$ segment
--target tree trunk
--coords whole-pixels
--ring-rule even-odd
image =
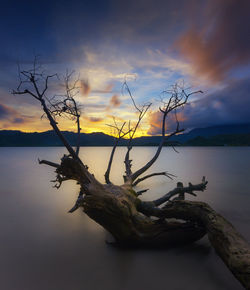
[[[193,185],[190,183],[188,187],[183,187],[181,183],[173,190],[161,198],[151,202],[144,202],[139,199],[137,194],[132,187],[132,183],[126,183],[121,186],[117,186],[112,184],[101,184],[87,171],[86,166],[70,157],[64,157],[60,166],[56,169],[57,173],[63,176],[67,179],[74,179],[79,183],[82,189],[76,204],[71,211],[72,212],[81,206],[85,213],[112,234],[116,241],[117,245],[128,246],[164,247],[190,243],[199,240],[207,233],[211,243],[228,268],[246,289],[250,289],[250,246],[229,222],[205,203],[180,200],[176,201],[169,201],[173,196],[179,194],[176,199],[184,199],[184,192],[192,194],[194,190],[204,190],[207,183],[204,178],[201,184]],[[163,207],[157,207],[164,203],[167,204]],[[168,218],[175,219],[175,221],[169,221]]]
[[[155,220],[140,213],[137,208],[138,208],[141,202],[136,196],[135,192],[131,187],[124,185],[125,186],[105,185],[102,190],[102,193],[97,195],[88,195],[84,197],[83,208],[84,212],[91,218],[101,225],[112,234],[118,244],[125,246],[146,246],[150,247],[175,245],[184,244],[196,241],[203,237],[206,233],[204,228],[196,223],[184,222],[168,222],[165,220]]]

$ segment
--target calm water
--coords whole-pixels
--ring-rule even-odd
[[[104,242],[107,236],[104,230],[80,211],[70,214],[66,213],[74,203],[77,193],[77,186],[72,182],[65,182],[60,190],[53,189],[49,181],[54,178],[53,168],[36,164],[38,157],[54,161],[58,160],[64,152],[64,148],[0,148],[1,171],[0,218],[0,255],[0,289],[9,290],[38,290],[42,289],[55,290],[71,289],[98,290],[137,290],[170,289],[236,290],[242,288],[216,255],[205,238],[193,245],[180,248],[164,250],[119,250],[109,246]],[[140,185],[140,189],[151,188],[144,198],[149,200],[158,197],[174,187],[177,181],[199,183],[204,174],[209,182],[207,191],[199,194],[197,199],[207,202],[231,221],[250,242],[250,194],[249,190],[250,174],[250,148],[179,148],[179,155],[169,148],[164,148],[163,153],[152,171],[166,170],[178,176],[174,182],[164,177],[155,177]],[[98,179],[102,181],[108,158],[110,148],[82,148],[81,157]],[[113,183],[122,183],[124,148],[119,148],[111,176]],[[150,147],[133,149],[134,163],[137,167],[143,164],[153,153],[156,148]]]

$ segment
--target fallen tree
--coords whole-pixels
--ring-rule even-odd
[[[34,67],[30,70],[19,71],[20,81],[18,88],[12,94],[33,96],[41,105],[44,115],[49,121],[51,126],[69,153],[63,156],[59,164],[46,160],[39,160],[39,164],[45,164],[54,168],[56,173],[55,185],[58,189],[65,180],[75,180],[79,186],[79,196],[69,213],[81,209],[92,219],[101,225],[113,235],[117,245],[124,246],[137,246],[158,247],[185,244],[197,241],[207,233],[212,245],[225,264],[246,289],[250,289],[250,249],[249,245],[230,223],[205,203],[186,201],[184,196],[188,194],[195,196],[198,191],[205,191],[207,183],[204,176],[200,184],[189,184],[185,187],[180,181],[175,188],[158,199],[145,202],[139,196],[147,190],[136,191],[136,186],[141,182],[149,178],[160,175],[174,178],[167,172],[157,172],[142,176],[157,160],[164,145],[171,137],[183,131],[180,127],[177,116],[177,109],[186,105],[190,96],[202,91],[187,93],[184,88],[175,85],[168,93],[169,97],[160,109],[162,116],[161,141],[153,157],[139,169],[133,172],[130,154],[132,147],[132,142],[141,121],[152,104],[146,104],[141,107],[137,106],[126,82],[124,86],[131,98],[135,109],[138,113],[138,121],[132,126],[131,121],[126,128],[124,122],[120,127],[114,119],[114,125],[110,125],[117,133],[105,174],[105,184],[100,183],[88,169],[88,167],[79,157],[80,146],[79,137],[76,142],[76,148],[71,146],[58,127],[58,118],[65,115],[76,122],[78,136],[80,136],[80,112],[79,107],[74,97],[77,92],[78,80],[72,82],[70,73],[65,76],[65,94],[51,97],[48,94],[48,81],[56,75],[45,75],[39,71],[35,60]],[[110,178],[110,173],[112,168],[113,158],[120,140],[127,135],[128,138],[127,151],[124,160],[125,167],[124,182],[121,186],[113,184]],[[166,135],[166,121],[171,113],[176,119],[176,129],[170,134]]]

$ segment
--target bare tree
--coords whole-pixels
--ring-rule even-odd
[[[162,114],[161,135],[161,140],[155,152],[154,156],[139,169],[134,172],[132,170],[132,162],[130,155],[134,135],[151,104],[137,106],[127,84],[124,85],[131,98],[135,109],[138,113],[138,120],[133,127],[129,121],[127,130],[124,122],[120,127],[114,119],[114,125],[111,125],[117,132],[105,175],[106,184],[101,183],[89,172],[88,167],[79,157],[80,115],[80,111],[74,96],[77,90],[77,82],[72,82],[71,78],[72,74],[67,74],[65,78],[65,94],[51,97],[47,95],[49,81],[57,75],[44,75],[35,61],[32,69],[19,72],[20,82],[13,94],[24,95],[29,95],[37,100],[41,105],[44,113],[53,129],[67,150],[69,155],[64,155],[58,164],[47,160],[39,160],[39,164],[45,164],[56,169],[56,188],[60,187],[64,180],[75,180],[79,186],[79,195],[70,213],[80,208],[92,219],[101,225],[112,234],[118,245],[133,246],[145,246],[156,247],[190,243],[199,240],[207,233],[211,243],[226,265],[246,289],[250,289],[250,249],[249,245],[230,223],[212,209],[206,203],[186,201],[184,195],[189,194],[196,196],[196,192],[205,190],[208,183],[203,176],[201,183],[194,185],[190,183],[185,187],[180,181],[175,188],[158,199],[145,202],[138,197],[146,190],[136,192],[135,186],[147,179],[157,175],[164,175],[171,178],[174,176],[166,172],[158,172],[142,176],[157,160],[166,141],[173,136],[182,132],[177,116],[177,110],[187,104],[189,98],[192,94],[201,93],[201,91],[187,93],[185,88],[176,85],[166,92],[169,96],[168,100],[163,102],[163,106],[159,108]],[[124,184],[119,186],[112,183],[110,179],[110,173],[114,155],[119,142],[125,135],[129,135],[127,150],[124,161],[125,167]],[[76,122],[78,137],[76,149],[71,146],[58,127],[58,118],[62,116],[67,116]],[[166,135],[166,122],[170,114],[174,114],[176,121],[176,126],[172,133]],[[174,223],[169,218],[177,219]]]

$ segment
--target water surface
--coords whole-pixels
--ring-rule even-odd
[[[164,250],[119,250],[109,246],[104,242],[107,236],[104,230],[79,210],[73,214],[66,213],[74,204],[78,188],[73,182],[68,181],[58,190],[54,189],[49,181],[55,177],[53,169],[44,165],[38,165],[37,158],[46,159],[57,162],[65,151],[61,148],[0,148],[1,165],[0,224],[1,229],[0,234],[1,241],[0,248],[0,289],[9,290],[38,290],[42,289],[55,290],[73,289],[96,290],[137,290],[170,289],[237,290],[242,288],[210,246],[206,237],[193,245],[180,248]],[[207,202],[231,221],[246,238],[250,240],[249,226],[250,222],[250,195],[249,190],[250,148],[231,148],[227,147],[191,148],[178,148],[180,154],[175,153],[171,148],[164,148],[158,162],[149,172],[166,170],[178,176],[173,182],[165,177],[156,177],[143,182],[137,189],[151,188],[143,197],[146,201],[156,198],[175,187],[176,181],[199,183],[204,174],[209,182],[207,190],[198,194],[198,198],[189,198]],[[110,151],[108,147],[88,147],[81,149],[81,157],[100,181],[104,181],[104,174]],[[112,181],[117,184],[122,183],[125,148],[118,148],[111,174]],[[152,147],[136,147],[133,152],[133,163],[136,169],[145,163],[153,154],[156,148]]]

